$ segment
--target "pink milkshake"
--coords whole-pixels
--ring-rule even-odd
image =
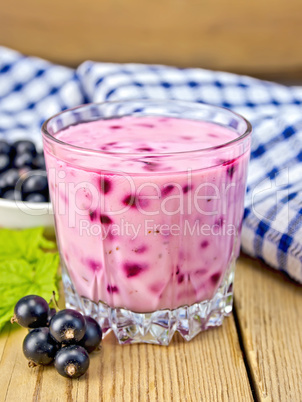
[[[55,213],[56,229],[63,266],[63,278],[67,304],[92,315],[99,320],[105,333],[113,329],[121,343],[144,341],[167,345],[176,329],[188,340],[210,326],[221,324],[223,317],[231,312],[234,263],[239,251],[250,141],[246,134],[240,139],[239,125],[245,133],[250,127],[244,119],[224,109],[218,109],[223,116],[229,114],[232,124],[206,119],[181,117],[176,114],[143,112],[90,118],[80,116],[81,108],[68,113],[76,113],[76,121],[71,123],[59,121],[51,134],[43,137],[51,197]],[[190,104],[191,110],[210,107]]]

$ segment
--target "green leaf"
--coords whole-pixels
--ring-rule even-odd
[[[50,252],[44,252],[42,248],[52,249],[56,244],[43,238],[43,228],[35,228],[18,231],[3,229],[0,230],[0,330],[12,316],[15,305],[19,299],[28,294],[35,294],[45,298],[49,302],[53,291],[57,291],[57,272],[59,261],[58,253]]]
[[[53,291],[57,292],[58,291],[56,282],[57,270],[59,262],[59,257],[58,253],[45,253],[42,259],[39,260],[36,266],[36,269],[34,277],[34,281],[36,293],[37,294],[47,299],[49,302]]]
[[[43,249],[52,250],[56,249],[56,243],[47,239],[43,237],[42,237],[40,241],[40,247]]]
[[[47,240],[43,237],[43,233],[44,229],[41,227],[36,228],[31,228],[23,230],[1,229],[0,232],[0,261],[9,258],[23,258],[27,261],[34,261],[43,253],[42,249],[55,249],[55,243]]]

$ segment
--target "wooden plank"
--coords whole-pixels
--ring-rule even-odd
[[[44,1],[27,0],[24,8],[24,0],[10,0],[2,4],[0,16],[0,43],[26,53],[40,56],[63,64],[76,65],[84,60],[90,59],[102,61],[128,62],[164,63],[182,66],[195,66],[254,74],[287,74],[289,78],[295,70],[296,76],[302,76],[302,23],[301,0],[255,0],[251,1],[233,0],[228,1],[222,0],[209,1],[183,0],[144,1],[140,0],[89,0],[85,1],[61,0]]]
[[[0,364],[0,401],[14,402],[41,401],[45,402],[96,401],[110,402],[115,401],[166,401],[249,401],[253,400],[233,318],[231,315],[224,323],[222,327],[202,333],[189,343],[183,341],[180,336],[176,336],[169,347],[163,347],[151,345],[118,345],[113,335],[108,335],[103,342],[102,351],[91,355],[91,363],[88,373],[81,379],[72,381],[59,376],[52,367],[29,369],[22,353],[22,339],[26,334],[26,330],[21,328],[0,336],[0,352],[2,343],[2,356]]]
[[[280,274],[272,271],[259,262],[247,257],[242,257],[238,264],[235,283],[235,306],[242,335],[245,353],[250,367],[255,389],[259,400],[272,401],[302,401],[302,288],[284,277]]]

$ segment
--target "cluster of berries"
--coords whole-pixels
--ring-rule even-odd
[[[20,325],[29,329],[29,333],[26,336],[23,342],[23,352],[25,356],[29,361],[29,367],[33,367],[37,365],[48,365],[54,362],[55,369],[63,376],[70,378],[78,378],[86,372],[89,366],[90,360],[88,354],[100,347],[102,336],[102,331],[99,325],[92,317],[84,316],[80,313],[71,309],[58,310],[50,307],[46,300],[39,296],[33,295],[29,295],[20,299],[16,304],[11,322],[16,322]]]
[[[34,143],[28,140],[20,140],[13,143],[9,143],[4,140],[0,140],[0,197],[12,201],[45,202],[49,202],[48,180],[47,182],[45,162],[43,152],[39,153],[36,148]]]

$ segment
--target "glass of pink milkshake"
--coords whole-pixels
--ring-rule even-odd
[[[60,252],[66,301],[67,306],[81,311],[97,319],[105,335],[112,329],[120,343],[143,342],[168,345],[176,330],[187,340],[209,327],[221,325],[224,317],[231,313],[235,262],[239,252],[247,172],[250,150],[251,125],[242,117],[226,109],[201,104],[178,101],[131,100],[85,105],[60,113],[45,122],[42,129],[51,200],[54,207],[57,239]]]

